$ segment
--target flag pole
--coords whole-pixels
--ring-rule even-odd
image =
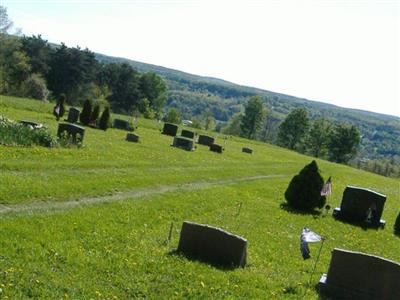
[[[309,283],[310,285],[312,281],[312,277],[315,271],[316,267],[317,264],[319,259],[320,255],[325,239],[324,237],[322,240],[321,246],[318,253],[317,257],[315,261],[313,269],[310,277]]]

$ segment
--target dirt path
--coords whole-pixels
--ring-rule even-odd
[[[286,175],[261,175],[257,176],[236,178],[212,181],[202,181],[171,185],[166,185],[116,193],[117,194],[95,197],[87,197],[79,199],[63,201],[37,201],[29,203],[4,205],[0,204],[0,215],[3,215],[13,213],[28,213],[43,212],[56,211],[70,209],[75,207],[91,205],[102,203],[121,201],[127,199],[139,198],[161,194],[169,192],[197,190],[215,186],[228,185],[242,182],[283,177]]]

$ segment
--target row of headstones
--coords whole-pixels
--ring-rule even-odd
[[[79,119],[80,112],[77,108],[71,107],[69,110],[67,118],[67,123],[61,123],[59,124],[57,133],[58,137],[65,135],[71,138],[74,143],[78,140],[78,134],[80,141],[83,141],[84,134],[85,130],[84,127],[75,124]],[[114,119],[112,127],[118,129],[120,129],[132,132],[134,128],[128,121],[120,119]],[[126,140],[134,142],[139,142],[139,136],[132,133],[128,133],[126,139]]]
[[[320,291],[334,297],[350,297],[352,299],[400,299],[400,264],[383,258],[358,252],[354,252],[335,248],[332,253],[329,269],[327,274],[323,274],[320,280],[319,285]],[[216,227],[184,221],[183,222],[177,251],[190,258],[199,259],[220,266],[231,268],[240,267],[245,267],[247,260],[247,239],[233,234]]]
[[[185,129],[183,129],[180,136],[177,135],[178,131],[178,126],[175,124],[165,123],[161,134],[172,136],[174,137],[172,144],[172,146],[184,149],[185,150],[191,151],[195,150],[196,135],[198,135],[193,132]],[[197,141],[198,144],[208,146],[210,151],[218,153],[222,153],[225,149],[220,145],[215,143],[215,139],[213,137],[205,135],[199,135]],[[243,147],[241,152],[252,154],[253,150],[247,147]]]

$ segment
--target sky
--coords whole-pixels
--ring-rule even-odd
[[[26,35],[39,34],[50,42],[63,43],[71,47],[77,46],[108,55],[122,57],[175,69],[194,74],[224,79],[232,82],[341,106],[400,116],[400,1],[370,0],[293,0],[268,1],[240,0],[137,0],[93,1],[85,0],[55,1],[34,1],[2,0],[0,4],[7,8],[9,17]]]

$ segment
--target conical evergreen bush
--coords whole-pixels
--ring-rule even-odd
[[[84,102],[82,111],[80,115],[80,122],[85,125],[87,125],[89,124],[92,113],[92,102],[88,99]]]
[[[316,208],[322,208],[325,204],[326,200],[325,196],[321,196],[321,191],[323,187],[324,183],[322,176],[320,175],[318,167],[315,160],[303,168],[298,175],[295,175],[292,179],[285,193],[285,198],[290,206],[297,209],[304,210],[312,210]]]
[[[106,107],[103,112],[100,118],[99,123],[99,128],[106,131],[110,124],[110,108],[108,107]]]

